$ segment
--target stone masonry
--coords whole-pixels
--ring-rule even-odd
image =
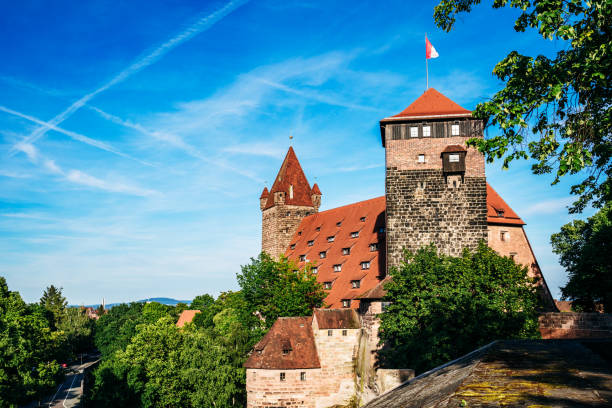
[[[285,252],[302,219],[307,216],[316,212],[316,207],[286,205],[281,201],[271,207],[262,211],[262,250],[274,258],[277,258]]]

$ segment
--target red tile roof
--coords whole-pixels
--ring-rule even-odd
[[[487,223],[503,224],[526,225],[523,221],[512,209],[499,195],[487,182]]]
[[[312,328],[312,317],[279,317],[266,335],[255,345],[252,353],[244,364],[244,368],[257,369],[299,369],[320,368],[320,364],[317,351]],[[283,353],[285,349],[289,353]]]
[[[285,192],[285,204],[289,205],[304,206],[313,206],[311,195],[311,190],[310,186],[292,147],[290,147],[282,164],[278,174],[270,191],[268,199],[264,209],[268,209],[274,205],[274,195],[278,192]]]
[[[332,287],[325,301],[327,306],[333,308],[342,307],[342,299],[356,299],[351,303],[351,307],[358,307],[358,295],[377,284],[380,275],[385,273],[384,241],[380,242],[379,230],[385,226],[385,196],[368,200],[310,215],[302,220],[285,254],[290,259],[299,260],[300,255],[305,255],[307,260],[317,265],[317,280],[322,283],[332,281]],[[374,243],[378,243],[378,250],[372,252],[369,246]],[[362,269],[361,262],[369,262],[369,269]],[[343,248],[349,248],[350,255],[343,255]],[[340,265],[341,272],[334,272],[334,265]],[[353,288],[352,281],[359,281],[359,288]],[[325,250],[326,258],[320,258],[319,254]],[[358,233],[358,237],[351,237],[352,233]],[[299,262],[302,267],[306,262]],[[312,246],[307,244],[312,240]]]
[[[313,186],[311,194],[322,195],[322,194],[316,182]]]
[[[264,188],[260,197],[260,199],[264,199],[268,197],[269,196],[269,192],[267,188],[268,187],[264,187]]]
[[[196,314],[200,313],[200,310],[184,310],[180,315],[176,324],[177,327],[183,327],[186,323],[191,323]]]
[[[314,317],[319,329],[358,329],[361,327],[358,315],[354,309],[314,309]]]
[[[471,111],[464,108],[433,88],[429,88],[424,93],[405,109],[400,113],[384,119],[381,122],[400,120],[405,119],[420,119],[440,117],[462,117],[471,116]]]
[[[326,306],[332,308],[343,308],[342,301],[351,299],[351,308],[358,308],[360,298],[379,298],[382,292],[381,280],[385,277],[386,263],[384,235],[385,223],[385,196],[348,205],[313,214],[302,219],[285,253],[287,257],[297,262],[300,267],[307,262],[313,262],[317,268],[317,281],[321,283],[333,282],[325,301]],[[487,183],[487,218],[489,223],[523,225],[524,223]],[[361,262],[369,262],[369,269],[362,269]],[[370,251],[370,244],[378,244],[378,250]],[[359,281],[359,288],[354,288],[351,281]],[[342,253],[344,248],[350,248],[348,255]],[[326,254],[326,258],[320,258],[320,254],[323,250]],[[299,261],[301,255],[305,255],[306,261]],[[334,271],[334,265],[339,265],[340,271]],[[503,210],[503,216],[498,215],[497,209]],[[358,232],[358,237],[351,237],[353,232]]]

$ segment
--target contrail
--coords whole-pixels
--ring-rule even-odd
[[[39,125],[47,130],[53,130],[63,134],[73,139],[108,152],[133,160],[137,161],[148,166],[152,166],[152,164],[142,161],[124,153],[101,141],[93,139],[81,134],[61,128],[56,125],[41,120],[37,118],[11,109],[4,106],[0,105],[0,111],[19,117]],[[13,149],[18,150],[16,146],[24,144],[29,144],[26,139],[17,143],[13,147]]]
[[[148,66],[154,63],[165,54],[182,43],[207,30],[227,15],[250,0],[232,0],[224,6],[210,14],[201,18],[195,23],[182,32],[170,39],[142,58],[133,63],[97,89],[85,95],[73,103],[65,110],[50,120],[44,125],[37,129],[19,143],[33,143],[45,134],[53,126],[59,125],[84,105],[98,94],[119,83]],[[13,145],[11,152],[15,150]]]

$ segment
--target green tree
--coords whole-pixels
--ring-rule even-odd
[[[561,232],[551,235],[551,242],[554,252],[560,256],[560,262],[569,274],[569,279],[566,285],[561,289],[563,298],[572,300],[572,306],[577,310],[590,312],[595,311],[596,304],[602,304],[606,313],[612,313],[612,204],[610,202],[586,221],[576,220],[561,227]]]
[[[196,296],[193,300],[190,305],[190,309],[203,311],[210,306],[215,302],[215,300],[211,295],[207,294],[203,294],[203,295]]]
[[[472,141],[486,156],[489,162],[502,157],[504,169],[514,160],[531,157],[536,163],[531,167],[535,174],[555,173],[554,185],[564,176],[587,170],[581,182],[573,186],[571,192],[579,196],[570,212],[581,212],[590,201],[599,208],[612,198],[612,131],[612,3],[608,0],[567,0],[494,0],[493,8],[509,6],[521,10],[513,28],[518,32],[536,28],[544,39],[559,41],[562,49],[552,59],[539,54],[536,58],[513,51],[495,66],[493,74],[506,85],[489,100],[478,105],[475,111],[476,116],[487,120],[488,126],[498,126],[501,134],[484,140],[478,139]],[[434,15],[437,26],[449,32],[455,23],[457,14],[470,11],[481,0],[442,0],[435,8]]]
[[[237,279],[242,291],[244,298],[253,312],[261,315],[265,320],[265,325],[269,328],[279,316],[303,316],[312,314],[312,309],[322,306],[325,295],[322,285],[317,282],[315,275],[310,272],[310,265],[300,270],[292,261],[284,257],[276,261],[266,254],[262,252],[259,257],[251,260],[251,264],[242,266],[241,273],[237,273]]]
[[[10,292],[4,278],[0,276],[0,406],[13,407],[49,392],[55,387],[62,375],[59,365],[54,359],[58,343],[50,328],[46,310],[39,306],[28,306],[22,299],[18,292]]]
[[[54,324],[57,325],[61,319],[65,311],[67,304],[66,298],[62,296],[62,288],[57,288],[53,285],[49,285],[44,292],[40,300],[40,305],[44,307],[52,313],[54,317]]]
[[[140,303],[130,303],[117,305],[110,309],[97,321],[94,339],[95,345],[101,353],[103,359],[109,358],[118,350],[124,349],[130,343],[131,339],[136,333],[136,326],[145,322],[143,315],[144,304]]]
[[[71,307],[66,309],[57,327],[61,331],[66,335],[66,341],[63,348],[73,359],[79,353],[83,353],[92,349],[95,324],[95,320],[88,317],[84,308],[79,308]]]
[[[421,372],[458,357],[496,339],[519,338],[536,338],[538,334],[537,310],[539,300],[534,280],[527,277],[527,268],[516,264],[509,257],[501,257],[482,242],[474,253],[466,249],[460,257],[451,257],[439,254],[433,245],[419,250],[415,253],[407,253],[399,268],[393,268],[390,272],[392,279],[385,287],[387,294],[385,300],[391,302],[381,316],[380,338],[384,346],[380,354],[382,364],[391,367],[409,367]]]

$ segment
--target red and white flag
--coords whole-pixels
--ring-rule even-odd
[[[426,42],[426,59],[428,59],[437,58],[439,55],[435,48],[434,47],[427,38],[425,38]]]

